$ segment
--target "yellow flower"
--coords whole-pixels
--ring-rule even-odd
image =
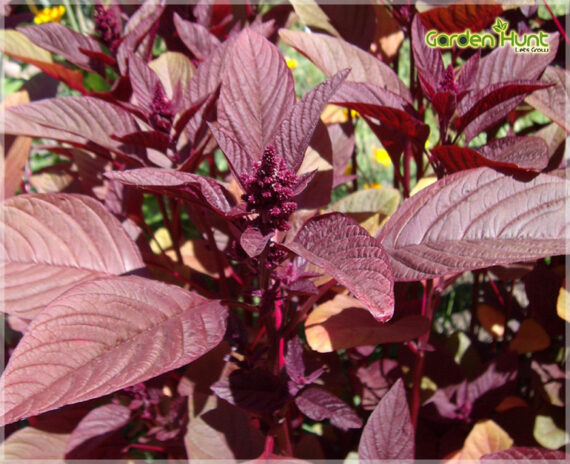
[[[298,64],[296,60],[291,58],[286,57],[286,64],[288,68],[292,69],[296,68]]]
[[[376,148],[374,152],[376,161],[380,164],[386,167],[390,166],[391,162],[391,160],[388,153],[385,149],[380,148]]]
[[[352,175],[352,165],[350,162],[346,167],[344,171],[344,175]]]
[[[382,185],[378,183],[373,183],[369,184],[365,184],[364,186],[364,189],[378,189],[382,188]]]
[[[39,24],[53,22],[60,22],[61,18],[65,13],[65,7],[62,5],[46,8],[36,14],[34,19],[34,23]]]
[[[343,111],[347,118],[348,118],[350,114],[350,118],[355,119],[359,117],[360,117],[360,115],[357,111],[350,109],[352,110],[350,110],[346,108]]]

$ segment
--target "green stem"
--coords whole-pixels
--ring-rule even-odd
[[[71,4],[69,0],[63,0],[62,2],[65,7],[67,15],[71,24],[72,29],[76,32],[80,32],[80,29],[72,9]]]

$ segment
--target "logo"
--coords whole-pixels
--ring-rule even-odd
[[[428,31],[425,37],[426,44],[431,48],[449,49],[455,46],[462,48],[476,48],[474,49],[502,47],[509,45],[517,53],[549,53],[548,34],[543,31],[532,33],[519,34],[514,31],[507,32],[509,25],[508,21],[497,18],[491,29],[497,34],[487,33],[473,33],[468,29],[461,33],[446,34],[433,30]]]

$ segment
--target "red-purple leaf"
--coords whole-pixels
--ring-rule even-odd
[[[102,396],[143,381],[184,365],[201,356],[217,345],[224,336],[226,311],[217,301],[209,300],[178,287],[139,277],[116,277],[87,282],[76,286],[54,301],[33,321],[12,355],[2,378],[2,423],[8,423],[66,405]]]
[[[67,459],[83,459],[92,458],[103,459],[106,455],[101,448],[104,448],[105,441],[109,439],[112,434],[127,424],[130,420],[131,412],[128,407],[117,404],[108,404],[92,410],[84,417],[73,431],[67,443],[65,455]],[[95,457],[93,453],[96,449],[100,453]]]
[[[505,142],[502,147],[495,143],[496,149],[488,146],[485,154],[481,153],[483,149],[479,148],[480,152],[470,148],[453,145],[441,145],[430,150],[432,154],[443,166],[449,173],[486,166],[511,172],[516,171],[538,171],[545,168],[548,164],[547,149],[546,145],[542,140],[535,137],[508,137],[508,139],[519,139]],[[518,152],[518,145],[522,149],[523,145],[530,150]],[[529,143],[525,145],[525,139],[529,139]],[[497,142],[506,139],[497,139],[493,142]]]
[[[126,74],[127,64],[128,60],[140,45],[152,46],[152,43],[144,43],[150,36],[149,32],[153,26],[162,14],[165,8],[165,0],[160,0],[156,1],[152,0],[146,0],[130,18],[126,24],[124,30],[124,36],[117,50],[117,61],[121,74]]]
[[[106,177],[116,180],[124,184],[133,186],[160,194],[164,194],[203,205],[205,201],[208,206],[221,214],[228,215],[233,207],[231,195],[220,182],[214,179],[191,173],[157,168],[142,168],[125,171],[116,171],[107,173]]]
[[[237,462],[236,459],[251,459],[261,454],[263,450],[264,436],[251,422],[248,413],[212,395],[208,396],[201,392],[195,392],[192,398],[188,400],[190,418],[184,440],[187,453],[191,460],[196,461],[215,459],[230,463]],[[203,409],[195,406],[198,402],[205,403]]]
[[[299,394],[295,399],[295,403],[301,412],[311,419],[318,421],[322,421],[330,418],[331,424],[343,430],[362,427],[362,421],[353,409],[343,401],[328,391],[318,387],[308,387]]]
[[[555,85],[547,89],[538,91],[527,97],[526,101],[544,114],[566,130],[566,132],[570,132],[570,126],[566,118],[566,109],[570,107],[570,101],[568,85],[570,78],[570,74],[568,70],[548,66],[542,75],[540,81],[546,83]]]
[[[294,172],[298,170],[302,163],[306,151],[321,114],[331,97],[346,78],[350,70],[342,70],[331,78],[309,92],[298,102],[294,105],[280,125],[272,143],[280,157],[285,159],[289,168]]]
[[[346,82],[340,88],[332,99],[333,104],[349,107],[356,110],[362,115],[376,120],[383,126],[393,132],[400,134],[405,138],[413,138],[422,148],[429,134],[429,128],[422,121],[415,117],[413,108],[401,97],[389,91],[371,84],[363,83]]]
[[[518,80],[533,80],[538,78],[547,66],[555,57],[557,52],[559,40],[559,34],[555,33],[550,35],[548,43],[550,48],[549,53],[543,54],[521,53],[516,53],[511,46],[498,47],[489,54],[480,60],[476,76],[473,80],[477,90],[482,90],[493,84]]]
[[[332,213],[316,217],[306,222],[292,242],[285,245],[288,249],[315,265],[323,269],[340,283],[348,288],[366,307],[377,321],[384,322],[392,317],[394,308],[393,285],[393,279],[387,256],[380,242],[369,235],[367,231],[345,215],[338,213]]]
[[[391,386],[396,382],[398,378],[404,376],[397,361],[388,358],[384,358],[373,362],[368,366],[362,366],[358,368],[355,375],[361,383],[361,391],[357,391],[362,400],[362,407],[366,410],[373,410],[376,406],[381,398],[385,395]]]
[[[138,106],[148,112],[152,112],[151,108],[154,95],[158,86],[163,87],[156,73],[149,67],[147,63],[134,54],[129,60],[129,77]]]
[[[467,141],[471,140],[476,135],[501,119],[522,101],[523,97],[533,91],[545,88],[549,84],[545,84],[538,81],[524,81],[512,81],[504,83],[493,84],[482,90],[466,97],[461,101],[458,107],[459,116],[455,121],[455,126],[457,131],[461,132],[465,129]]]
[[[209,56],[210,56],[214,49],[220,45],[220,41],[205,27],[197,23],[184,20],[176,13],[174,15],[174,24],[178,35],[184,44],[192,53],[195,57],[202,61]]]
[[[252,227],[248,227],[242,234],[240,238],[240,244],[243,249],[252,259],[258,256],[262,253],[273,234],[268,234],[264,236],[261,233],[258,229]]]
[[[93,52],[101,52],[101,49],[97,41],[87,36],[78,33],[58,23],[53,22],[45,24],[35,25],[18,28],[18,31],[27,36],[35,44],[53,53],[59,54],[67,60],[83,69],[93,72],[98,72],[100,66],[95,65],[90,57],[80,51],[79,48]]]
[[[360,460],[372,461],[393,459],[398,460],[414,460],[414,431],[411,421],[403,381],[399,378],[388,392],[383,397],[376,408],[370,416],[363,430],[358,449],[358,453]]]
[[[210,56],[206,60],[199,64],[188,87],[189,101],[196,101],[216,91],[222,81],[222,77],[235,41],[237,37],[230,37],[214,50]]]
[[[364,50],[368,50],[374,38],[377,25],[377,19],[373,5],[366,3],[359,4],[347,2],[346,4],[332,3],[322,3],[319,5],[329,19],[334,28],[338,31],[343,39],[355,45]]]
[[[67,194],[44,194],[40,195],[21,195],[8,200],[3,204],[5,229],[3,253],[5,303],[4,311],[30,320],[56,297],[80,282],[112,274],[118,275],[144,267],[139,251],[120,224],[99,202],[86,196]]]
[[[138,146],[150,148],[161,152],[166,153],[168,147],[169,147],[170,140],[169,135],[161,131],[137,131],[129,134],[112,134],[111,138],[128,145]]]
[[[71,88],[80,92],[84,93],[83,78],[82,73],[78,70],[71,70],[60,64],[53,63],[51,54],[47,51],[35,45],[23,34],[15,30],[3,30],[3,36],[0,42],[0,48],[3,53],[16,59],[34,65],[50,76],[65,83]]]
[[[557,461],[566,462],[570,459],[570,455],[569,455],[563,451],[551,450],[543,448],[519,447],[513,447],[506,450],[496,452],[482,456],[480,459],[485,460],[499,460],[507,462],[516,460],[518,462],[525,463],[548,464]]]
[[[260,157],[264,149],[268,145],[288,110],[296,102],[292,75],[277,47],[262,36],[249,29],[244,29],[234,44],[223,74],[218,111],[218,122],[248,153],[256,159]]]
[[[249,172],[256,160],[253,155],[250,153],[227,132],[223,129],[210,124],[209,127],[221,150],[226,157],[236,179],[241,183],[241,173]]]
[[[70,436],[68,433],[55,433],[30,427],[26,427],[12,433],[0,446],[0,454],[5,462],[39,462],[48,460],[55,464],[63,464],[65,452],[66,443]]]
[[[282,407],[288,397],[287,387],[283,379],[275,376],[261,368],[257,368],[250,370],[240,369],[232,372],[228,377],[217,382],[210,389],[220,398],[234,405],[258,414],[272,414],[278,409]]]
[[[503,13],[503,6],[496,4],[458,4],[446,6],[436,7],[419,14],[419,16],[424,26],[428,29],[435,29],[441,32],[445,32],[449,33],[456,32],[462,32],[468,28],[473,32],[478,32],[492,24],[496,17]]]
[[[86,140],[112,151],[139,157],[145,152],[141,148],[125,146],[112,139],[111,134],[117,133],[128,134],[140,130],[134,119],[127,111],[116,105],[91,97],[68,97],[41,100],[27,104],[15,106],[7,109],[5,117],[5,129],[7,133],[37,137],[53,138],[57,140],[88,144]]]
[[[548,166],[549,160],[548,146],[542,138],[533,136],[526,136],[522,137],[516,136],[510,136],[502,138],[494,139],[486,145],[478,148],[478,151],[487,158],[496,162],[516,164],[521,169],[540,171],[544,169]]]
[[[568,238],[568,226],[564,211],[564,205],[567,200],[570,183],[566,180],[547,175],[540,175],[529,181],[521,181],[488,168],[477,168],[447,176],[408,199],[383,227],[378,237],[390,257],[393,272],[397,281],[409,281],[435,277],[496,265],[536,259],[546,256],[562,254],[566,252],[565,242]]]
[[[306,56],[329,77],[348,67],[352,70],[346,80],[352,82],[366,82],[388,90],[399,95],[407,101],[411,101],[411,96],[408,89],[391,68],[369,53],[343,40],[318,33],[309,34],[304,32],[281,29],[279,35],[284,42],[293,47]]]
[[[441,57],[440,49],[428,47],[425,41],[425,37],[427,33],[427,29],[419,19],[417,14],[412,22],[411,31],[412,49],[421,84],[425,94],[430,99],[437,90],[444,71],[443,63]]]

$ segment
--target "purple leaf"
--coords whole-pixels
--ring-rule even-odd
[[[544,169],[548,166],[549,158],[548,147],[545,141],[539,137],[527,136],[523,137],[515,136],[510,136],[502,138],[494,139],[486,145],[476,149],[487,158],[496,162],[516,164],[521,169],[540,171]]]
[[[211,208],[223,215],[229,214],[233,206],[231,195],[222,184],[214,179],[191,173],[157,168],[142,168],[125,171],[116,171],[107,173],[106,177],[116,180],[124,184],[133,186],[160,194],[164,194],[189,201],[204,206],[204,202]]]
[[[443,63],[441,57],[440,49],[428,47],[424,40],[427,33],[427,29],[420,20],[417,14],[412,21],[411,32],[412,50],[418,72],[420,83],[427,97],[431,99],[438,89],[438,85],[441,81],[444,70]]]
[[[346,80],[352,82],[366,82],[388,90],[400,96],[407,101],[411,101],[411,96],[408,89],[391,68],[369,53],[343,40],[318,33],[309,34],[304,32],[281,29],[279,33],[281,39],[307,57],[329,77],[348,67],[352,70]]]
[[[227,132],[223,129],[210,124],[209,127],[221,150],[224,154],[226,156],[235,178],[241,183],[241,175],[246,172],[250,172],[251,169],[256,160],[252,154],[251,154]]]
[[[24,34],[35,44],[53,53],[59,54],[67,60],[83,69],[93,72],[100,72],[101,66],[95,66],[90,57],[80,51],[80,48],[91,52],[100,53],[101,49],[97,41],[87,36],[78,33],[58,23],[53,22],[45,24],[35,25],[18,28],[18,31]]]
[[[92,410],[85,416],[73,431],[67,443],[65,455],[67,459],[103,459],[110,456],[106,453],[109,439],[114,439],[115,442],[119,441],[118,446],[113,446],[112,449],[115,453],[120,452],[122,446],[124,446],[113,432],[117,432],[122,427],[129,423],[131,412],[128,407],[117,404],[108,404]]]
[[[152,105],[152,100],[158,86],[163,87],[156,73],[149,67],[147,63],[134,54],[129,61],[129,76],[133,91],[137,103],[139,107],[150,113]]]
[[[368,366],[360,366],[356,372],[356,376],[361,383],[361,390],[356,392],[362,397],[362,407],[367,410],[373,410],[376,406],[381,398],[386,394],[389,389],[403,374],[397,362],[388,358],[384,358],[373,362]]]
[[[99,202],[86,196],[67,194],[44,194],[40,195],[22,195],[6,200],[3,207],[5,229],[3,254],[5,303],[4,311],[30,320],[55,298],[82,281],[110,275],[119,275],[145,266],[139,251],[120,224]]]
[[[111,151],[121,153],[140,158],[145,153],[141,148],[125,146],[112,139],[111,134],[117,133],[128,134],[140,130],[135,120],[127,111],[116,105],[91,97],[68,97],[41,100],[27,104],[11,107],[6,111],[5,122],[6,133],[51,138],[62,141],[81,143],[88,147],[91,142]]]
[[[533,80],[538,78],[549,63],[555,58],[558,47],[559,39],[559,33],[550,35],[549,42],[550,49],[549,53],[545,54],[516,53],[511,46],[499,47],[480,60],[476,75],[473,82],[477,90],[481,91],[493,84],[501,83],[518,80]]]
[[[146,147],[165,153],[169,147],[170,141],[169,135],[161,131],[153,131],[139,131],[127,134],[112,134],[111,138],[128,145]]]
[[[349,70],[343,70],[338,73],[309,92],[298,102],[294,105],[280,125],[272,143],[275,147],[278,154],[286,161],[288,166],[293,172],[297,172],[302,163],[304,155],[325,106],[348,75]]]
[[[260,455],[263,451],[264,437],[260,431],[252,425],[249,415],[241,409],[211,395],[206,397],[204,393],[195,393],[193,398],[189,398],[189,421],[184,439],[186,450],[191,459],[195,461],[215,459],[230,463],[235,462],[235,459],[252,459]],[[199,410],[195,406],[197,399],[201,403],[205,403],[203,408]]]
[[[246,370],[240,369],[231,373],[228,378],[220,380],[213,385],[211,389],[218,397],[225,400],[231,404],[242,408],[252,412],[264,415],[268,414],[270,415],[278,409],[283,406],[288,397],[287,386],[280,378],[274,376],[262,368],[256,368],[252,370]]]
[[[518,462],[525,463],[548,464],[558,460],[562,462],[568,462],[570,455],[569,455],[563,451],[551,450],[542,448],[520,447],[513,447],[506,450],[496,452],[482,456],[480,459],[485,460],[499,460],[507,462],[516,460]]]
[[[13,353],[2,377],[2,423],[6,424],[65,405],[99,397],[146,380],[182,366],[201,356],[218,344],[225,333],[226,309],[216,301],[209,300],[178,287],[151,280],[135,277],[115,277],[87,282],[76,286],[54,301],[36,317]]]
[[[121,74],[126,74],[128,60],[135,52],[139,46],[145,42],[150,36],[149,32],[162,14],[165,8],[165,0],[146,0],[135,12],[130,18],[126,24],[124,30],[124,36],[117,50],[117,61]]]
[[[225,68],[229,61],[229,57],[236,39],[235,37],[230,37],[214,50],[210,56],[206,60],[199,64],[188,86],[189,101],[196,101],[216,91],[220,85]]]
[[[259,230],[253,227],[248,226],[242,234],[240,238],[240,244],[249,257],[254,258],[258,256],[262,253],[269,241],[273,235],[273,233],[268,234],[263,236]]]
[[[570,74],[568,70],[548,66],[542,75],[540,81],[549,84],[554,84],[554,86],[544,90],[537,91],[527,97],[526,102],[530,104],[559,125],[567,131],[565,132],[570,132],[570,126],[567,121],[565,109],[570,107],[570,100],[568,87],[567,83],[570,79]]]
[[[467,141],[471,140],[475,135],[489,127],[501,119],[520,103],[525,95],[536,90],[542,89],[549,85],[536,81],[510,81],[506,83],[493,84],[480,91],[466,97],[462,101],[458,107],[459,116],[455,121],[455,126],[458,132],[466,131],[466,137]]]
[[[393,290],[393,279],[387,256],[381,244],[355,222],[342,214],[338,213],[332,213],[316,217],[306,222],[293,241],[285,246],[290,250],[315,265],[323,269],[340,283],[345,286],[364,304],[377,321],[384,322],[392,318],[394,305]]]
[[[26,427],[17,430],[6,438],[0,446],[0,452],[5,462],[37,462],[47,460],[64,463],[64,459],[66,443],[70,436],[68,433],[55,433],[30,427]]]
[[[245,28],[239,36],[234,44],[223,74],[218,111],[218,122],[254,159],[258,159],[271,140],[289,108],[296,102],[292,75],[277,47],[255,32]]]
[[[343,401],[328,391],[318,387],[308,387],[299,394],[295,399],[295,403],[301,412],[311,419],[318,421],[322,421],[330,418],[331,424],[343,430],[362,427],[362,421],[353,409]]]
[[[568,181],[548,175],[540,175],[527,182],[520,181],[488,168],[477,168],[447,176],[408,199],[383,227],[378,237],[390,257],[393,272],[397,281],[409,281],[435,277],[496,265],[536,259],[541,257],[562,254],[566,251],[565,242],[568,238],[568,229],[563,207],[568,198]]]
[[[482,148],[477,151],[470,148],[453,145],[442,145],[431,149],[432,155],[441,163],[448,173],[485,166],[509,172],[524,171],[538,171],[545,168],[548,163],[547,145],[544,141],[536,137],[509,137],[502,139],[496,139],[487,146],[484,154]]]
[[[388,324],[378,323],[359,301],[345,295],[339,295],[314,309],[310,314],[305,323],[305,333],[308,344],[314,350],[322,353],[361,346],[403,342],[415,339],[429,330],[430,326],[429,322],[425,317],[418,315],[410,315]]]
[[[423,146],[429,134],[429,128],[414,115],[415,111],[403,98],[389,91],[367,83],[360,83],[346,82],[340,88],[332,99],[333,104],[349,107],[358,111],[361,115],[376,119],[384,126],[393,132],[397,132],[403,136],[414,139],[419,145]]]
[[[207,28],[199,24],[184,20],[176,12],[174,15],[174,24],[178,35],[184,44],[196,58],[202,61],[208,57],[220,44],[220,42],[215,35],[209,32]]]
[[[329,19],[334,28],[338,31],[343,39],[351,43],[364,50],[368,50],[374,38],[377,25],[377,18],[373,5],[366,3],[359,4],[355,3],[348,3],[344,4],[338,3],[322,3],[319,5]]]
[[[411,421],[403,381],[399,378],[391,389],[386,393],[370,416],[363,430],[358,449],[359,459],[372,461],[392,459],[396,460],[414,459],[414,431]]]

